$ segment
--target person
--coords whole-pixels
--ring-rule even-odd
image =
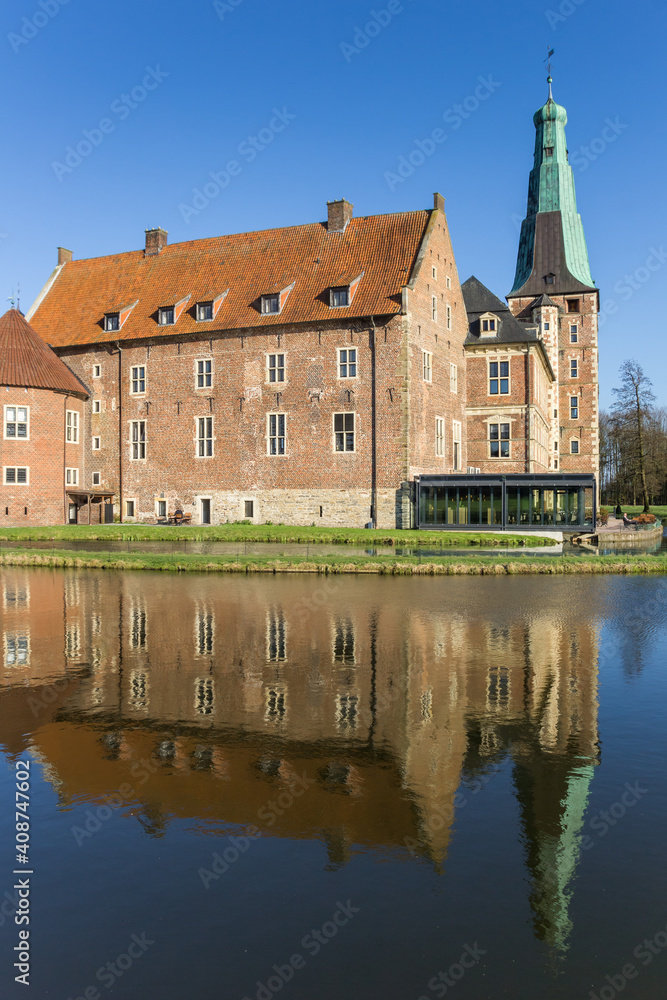
[[[634,519],[630,519],[624,511],[623,513],[623,522],[624,526],[634,525],[635,523]]]

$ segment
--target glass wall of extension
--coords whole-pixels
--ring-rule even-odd
[[[418,527],[424,529],[457,529],[468,528],[502,530],[507,529],[585,531],[594,531],[596,522],[596,482],[593,474],[519,474],[502,476],[478,475],[422,476],[416,478]]]

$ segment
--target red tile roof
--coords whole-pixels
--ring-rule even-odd
[[[325,224],[319,223],[211,238],[165,246],[158,255],[145,257],[143,250],[65,263],[31,317],[34,327],[55,347],[158,336],[181,337],[221,329],[241,329],[297,323],[315,323],[346,317],[391,315],[401,311],[401,287],[408,282],[431,213],[427,210],[352,219],[344,232],[328,232]],[[330,309],[328,289],[340,283],[340,275],[356,276],[365,272],[350,307]],[[280,314],[260,314],[259,297],[285,288],[296,282]],[[196,322],[196,303],[229,289],[213,322]],[[191,294],[189,304],[174,327],[157,326],[157,309],[172,305]],[[104,332],[104,315],[138,299],[138,303],[119,332]]]
[[[56,355],[26,320],[20,311],[11,308],[0,320],[0,385],[48,389],[87,398],[88,394],[85,388],[76,377]]]

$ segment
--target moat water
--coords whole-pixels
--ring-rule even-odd
[[[34,569],[5,569],[0,576],[2,670],[0,688],[0,996],[61,1000],[111,996],[128,1000],[330,1000],[535,999],[663,1000],[667,967],[667,907],[665,903],[667,577],[468,578],[238,577]],[[14,981],[19,930],[29,930],[29,988]],[[15,812],[17,781],[29,764],[29,841],[23,832],[24,811]],[[16,888],[29,879],[29,923],[15,924]]]

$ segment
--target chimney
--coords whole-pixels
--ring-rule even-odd
[[[59,266],[67,262],[72,261],[73,257],[73,252],[69,250],[62,247],[57,248],[58,253],[57,262]]]
[[[434,195],[434,210],[438,210],[444,213],[445,209],[445,199],[443,195],[437,192]]]
[[[158,254],[168,242],[168,232],[159,227],[158,228],[145,230],[145,256],[153,256]]]
[[[328,222],[327,226],[328,232],[343,232],[346,228],[353,215],[353,210],[354,206],[345,199],[335,201],[327,202],[328,214]]]

